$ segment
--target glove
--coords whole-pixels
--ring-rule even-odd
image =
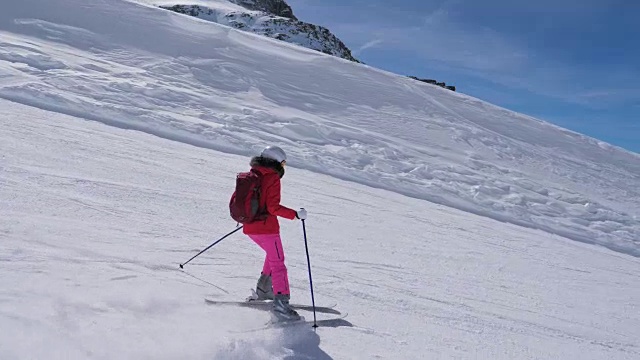
[[[297,211],[296,216],[298,219],[305,220],[307,217],[307,211],[303,208],[301,208],[301,209]]]

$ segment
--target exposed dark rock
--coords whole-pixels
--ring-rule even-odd
[[[452,91],[456,91],[456,87],[454,86],[447,86],[445,82],[437,82],[436,80],[432,79],[425,79],[419,78],[415,76],[407,76],[410,78],[419,81],[439,86],[447,89]]]
[[[227,0],[236,4],[244,7],[250,10],[262,11],[271,14],[287,18],[294,20],[298,20],[294,15],[291,7],[283,0]]]

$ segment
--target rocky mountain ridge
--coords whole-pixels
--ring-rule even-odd
[[[294,15],[291,7],[283,0],[227,0],[230,2],[241,6],[249,10],[260,11],[282,17],[288,18],[294,20],[298,20]]]
[[[351,50],[337,37],[324,27],[300,21],[294,16],[291,7],[282,0],[227,0],[232,3],[246,8],[246,11],[235,11],[223,8],[217,8],[214,3],[208,6],[188,4],[164,5],[159,7],[187,15],[233,27],[237,29],[255,33],[308,48],[355,62],[361,62],[353,56]]]

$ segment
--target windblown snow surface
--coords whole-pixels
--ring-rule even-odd
[[[19,359],[636,359],[640,358],[640,156],[584,136],[465,96],[369,67],[132,1],[23,0],[1,5],[0,28],[0,359]],[[241,234],[231,236],[181,270],[177,266],[235,227],[226,207],[236,172],[248,169],[248,158],[270,143],[285,148],[290,158],[283,182],[283,204],[310,210],[307,228],[317,304],[335,303],[350,316],[314,331],[304,327],[243,332],[261,326],[269,317],[265,311],[204,305],[204,297],[242,300],[255,284],[263,256],[261,250]],[[300,222],[281,221],[294,302],[310,303],[306,256]]]

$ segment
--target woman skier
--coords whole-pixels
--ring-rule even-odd
[[[270,146],[263,150],[260,156],[253,157],[250,163],[252,170],[259,172],[262,177],[260,189],[259,208],[267,211],[262,219],[244,225],[243,233],[247,235],[266,252],[266,256],[260,278],[257,283],[255,294],[248,300],[273,300],[272,312],[281,320],[297,320],[301,317],[289,306],[290,292],[287,269],[285,265],[285,256],[281,240],[278,216],[292,220],[297,219],[306,219],[307,214],[305,209],[301,208],[297,212],[280,204],[281,198],[281,179],[285,174],[286,154],[280,147]]]

